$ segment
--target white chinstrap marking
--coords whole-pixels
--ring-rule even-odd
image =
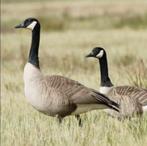
[[[100,54],[99,52],[96,56],[97,58],[101,58],[104,54],[104,51],[102,50],[101,49]]]
[[[27,28],[33,30],[37,23],[38,22],[34,21],[29,25],[28,24]]]

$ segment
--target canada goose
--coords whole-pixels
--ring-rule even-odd
[[[40,36],[40,24],[38,20],[34,18],[28,18],[24,22],[14,27],[17,28],[26,28],[32,30],[32,39],[30,51],[28,61],[25,66],[24,71],[24,85],[25,95],[28,101],[34,108],[43,113],[48,115],[49,116],[57,116],[60,120],[66,116],[71,115],[77,115],[77,118],[79,117],[78,114],[80,114],[88,111],[97,109],[110,108],[115,110],[118,111],[118,104],[114,102],[102,94],[93,89],[87,87],[83,85],[76,81],[70,79],[63,76],[56,75],[48,76],[44,76],[41,72],[39,64],[39,59],[38,55]]]
[[[118,118],[131,116],[134,114],[142,115],[143,110],[144,111],[147,111],[147,89],[145,89],[129,86],[120,86],[114,87],[109,76],[108,69],[107,57],[106,52],[103,48],[99,47],[97,47],[93,49],[90,54],[89,54],[85,57],[93,57],[98,59],[99,60],[100,68],[101,82],[99,91],[103,94],[104,94],[113,98],[112,99],[116,102],[120,104],[120,113],[112,112],[109,110],[107,110],[111,116],[118,117]]]

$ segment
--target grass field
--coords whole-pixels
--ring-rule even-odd
[[[73,116],[65,118],[60,126],[56,118],[48,117],[36,111],[28,104],[24,95],[23,84],[23,67],[27,60],[31,37],[31,32],[25,30],[17,31],[13,29],[15,25],[19,23],[26,18],[31,16],[36,17],[40,20],[42,26],[40,50],[40,61],[43,74],[59,74],[76,80],[87,86],[95,89],[99,89],[99,68],[96,60],[91,59],[87,60],[84,56],[91,51],[94,46],[100,46],[105,47],[108,55],[110,74],[115,85],[129,85],[147,88],[147,6],[146,0],[126,1],[121,0],[95,1],[63,1],[39,2],[35,3],[31,2],[20,2],[18,3],[8,0],[7,3],[3,3],[2,10],[1,29],[2,33],[1,42],[1,109],[1,146],[88,146],[147,146],[147,113],[140,119],[126,120],[122,122],[107,116],[103,111],[92,111],[81,115],[83,127],[79,127],[76,119]]]

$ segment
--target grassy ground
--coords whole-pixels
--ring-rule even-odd
[[[30,16],[34,16],[39,18],[43,26],[41,36],[40,55],[41,67],[43,74],[58,74],[66,76],[76,80],[91,88],[99,89],[99,69],[96,60],[91,59],[87,60],[83,57],[95,46],[101,46],[106,48],[108,54],[110,74],[115,85],[123,85],[125,84],[147,88],[147,53],[146,44],[147,32],[145,15],[147,14],[146,7],[146,1],[140,0],[134,2],[128,1],[124,1],[119,0],[119,2],[109,0],[108,2],[99,1],[73,2],[62,2],[28,3],[5,3],[2,8],[2,36],[1,41],[2,55],[1,57],[2,61],[1,65],[2,69],[1,104],[1,146],[58,146],[88,146],[92,145],[95,146],[99,145],[104,146],[147,146],[147,114],[144,115],[142,119],[134,119],[130,121],[126,120],[121,122],[111,118],[101,111],[93,111],[81,115],[83,123],[83,127],[79,127],[78,123],[74,117],[66,117],[60,126],[55,118],[48,117],[34,110],[27,102],[24,95],[23,86],[23,68],[26,61],[30,45],[31,33],[25,30],[19,31],[14,30],[13,26]],[[125,20],[121,27],[114,26],[123,18]],[[140,21],[131,23],[132,19]],[[62,28],[59,26],[61,17]],[[53,22],[48,23],[49,20],[53,20]],[[144,18],[141,22],[139,18]],[[56,21],[52,18],[56,17]],[[128,11],[130,16],[128,18]],[[94,24],[98,24],[96,27]],[[98,17],[100,21],[96,18]],[[118,17],[120,20],[116,19]]]

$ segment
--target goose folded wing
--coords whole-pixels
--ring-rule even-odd
[[[139,102],[140,104],[141,102],[142,106],[146,106],[147,104],[147,89],[139,88],[131,86],[119,86],[115,87],[115,90],[118,95],[125,96],[130,96],[138,100]]]
[[[50,76],[50,80],[51,86],[55,88],[63,94],[63,96],[66,96],[68,98],[70,102],[77,104],[102,104],[110,108],[115,108],[115,111],[118,107],[118,105],[114,102],[109,99],[109,98],[102,94],[98,92],[97,91],[87,87],[83,85],[78,82],[62,76]]]

